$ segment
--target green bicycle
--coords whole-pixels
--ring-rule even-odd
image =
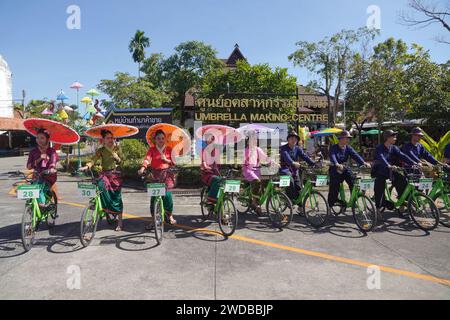
[[[280,182],[276,182],[274,175],[270,175],[266,186],[265,186],[261,196],[258,201],[258,205],[262,206],[266,205],[266,212],[273,226],[280,229],[285,228],[291,223],[293,216],[292,203],[286,194],[280,190],[277,189],[276,186],[287,186],[290,182],[290,177],[280,177]],[[250,183],[246,183],[244,190],[237,196],[237,205],[236,205],[238,213],[243,215],[249,213],[252,209],[252,191]]]
[[[151,172],[148,168],[141,178],[146,183],[147,192],[150,198],[150,213],[152,217],[153,223],[153,229],[155,234],[155,238],[159,246],[163,242],[164,228],[164,224],[169,222],[165,211],[163,198],[166,194],[167,190],[167,187],[165,183],[161,183],[158,181],[151,181],[151,183],[147,183],[147,178]],[[173,173],[177,170],[173,168],[166,170],[165,174]],[[163,177],[161,181],[165,180]]]
[[[223,175],[219,190],[217,202],[213,204],[208,203],[207,198],[209,190],[208,186],[203,187],[200,195],[201,201],[200,203],[203,219],[206,220],[213,216],[217,219],[220,229],[225,237],[230,237],[235,233],[238,223],[238,214],[233,199],[233,193],[240,193],[240,181],[236,180],[228,180],[231,176],[233,172],[239,172],[233,169],[228,169],[224,178]]]
[[[416,225],[421,229],[425,231],[430,231],[436,228],[439,223],[439,211],[432,198],[420,190],[426,190],[428,187],[428,181],[422,182],[422,174],[412,173],[408,173],[404,168],[395,168],[396,172],[402,172],[407,179],[408,183],[405,190],[398,200],[394,202],[392,195],[393,187],[388,188],[386,184],[385,192],[386,206],[380,209],[381,213],[387,208],[391,210],[396,210],[400,213],[400,207],[407,203],[408,214]]]
[[[435,204],[440,212],[440,223],[444,226],[450,228],[450,178],[449,174],[443,171],[443,167],[438,165],[437,167],[436,165],[438,178],[434,182],[431,189],[428,194],[429,197],[434,200]]]
[[[314,185],[317,187],[322,187],[328,184],[328,176],[317,175],[315,171],[307,167],[301,167],[302,171],[302,181],[306,181],[305,182],[297,198],[292,200],[292,204],[298,206],[298,211],[299,215],[304,215],[309,224],[318,229],[324,225],[327,221],[330,213],[330,209],[327,200],[320,192],[315,189]],[[315,176],[315,182],[311,179]]]
[[[80,223],[80,240],[84,248],[87,247],[91,244],[95,237],[99,222],[105,217],[109,225],[113,225],[117,221],[117,217],[115,215],[105,212],[102,205],[100,196],[101,192],[99,188],[99,181],[94,176],[93,172],[89,168],[90,177],[91,179],[87,182],[82,182],[78,183],[78,190],[81,197],[90,199],[89,203],[83,212]]]
[[[347,202],[343,183],[341,183],[339,193],[338,201],[331,207],[331,211],[337,216],[345,213],[348,208],[352,208],[353,217],[356,225],[362,232],[370,232],[377,224],[377,216],[375,206],[372,200],[366,195],[366,191],[374,189],[374,179],[364,179],[361,175],[361,168],[359,167],[351,170],[353,179],[355,183],[351,191],[350,199]]]
[[[26,252],[30,251],[35,242],[35,236],[42,222],[47,222],[48,228],[52,228],[56,225],[58,201],[55,192],[49,190],[49,193],[45,193],[45,205],[41,208],[37,200],[40,196],[40,193],[45,183],[42,179],[44,175],[49,174],[45,170],[34,180],[28,178],[22,173],[23,176],[26,183],[17,188],[17,197],[21,200],[26,200],[25,209],[22,217],[21,232],[22,243]]]

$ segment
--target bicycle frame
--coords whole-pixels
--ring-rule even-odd
[[[40,222],[45,220],[48,216],[48,214],[42,211],[41,210],[38,202],[37,199],[30,199],[26,201],[26,206],[31,206],[33,213],[32,220],[32,224],[33,228],[36,228],[38,220]]]
[[[386,184],[385,192],[385,196],[386,200],[387,200],[394,204],[395,208],[398,208],[404,204],[411,195],[415,200],[415,196],[418,192],[415,187],[416,186],[412,185],[408,180],[408,183],[405,190],[401,196],[402,197],[399,197],[397,201],[393,201],[392,196],[388,189],[387,185]]]
[[[31,199],[26,202],[26,206],[30,206],[32,209],[32,227],[36,229],[37,221],[42,221],[44,218],[44,216],[41,211],[38,203],[37,199]]]
[[[220,186],[219,190],[218,197],[217,201],[214,207],[214,213],[217,214],[218,214],[220,208],[223,206],[225,197],[226,195],[224,191],[226,189],[222,186]]]
[[[102,219],[105,215],[105,213],[102,206],[100,196],[100,191],[97,185],[96,187],[96,191],[97,189],[96,196],[92,201],[91,199],[91,203],[94,202],[94,213],[95,211],[94,218],[94,224],[98,222],[97,221]]]
[[[272,179],[271,179],[267,181],[269,182],[268,183],[259,199],[258,204],[261,206],[263,206],[269,198],[270,196],[274,194],[275,189],[275,185]],[[253,196],[253,195],[251,191],[251,185],[250,185],[244,189],[244,194],[249,194],[251,198],[249,199],[250,201]]]
[[[302,205],[307,195],[311,193],[313,189],[313,184],[311,180],[309,179],[308,179],[301,190],[297,199],[294,199],[293,202],[294,205]],[[311,196],[310,201],[312,201],[312,197]],[[312,205],[314,204],[310,203],[312,207]]]
[[[441,177],[437,179],[433,185],[433,187],[430,191],[428,195],[429,196],[433,199],[440,193],[441,193],[441,198],[444,202],[445,204],[445,208],[448,209],[450,208],[450,198],[448,195],[449,191],[450,192],[449,188],[446,187],[442,178],[443,177]]]

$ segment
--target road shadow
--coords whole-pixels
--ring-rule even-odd
[[[259,216],[253,211],[244,214],[240,214],[239,216],[237,230],[241,229],[245,229],[262,233],[277,234],[283,231],[283,229],[277,228],[273,226],[269,219],[266,215]]]

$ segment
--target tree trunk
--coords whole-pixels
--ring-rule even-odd
[[[180,123],[183,128],[185,127],[185,114],[184,110],[185,98],[182,94],[180,101]]]

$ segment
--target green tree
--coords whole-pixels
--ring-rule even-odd
[[[129,50],[132,55],[133,59],[135,63],[138,63],[138,77],[140,80],[141,64],[145,59],[145,48],[149,47],[150,45],[150,40],[149,38],[145,36],[145,32],[140,30],[137,30],[134,36],[131,40],[129,46]]]
[[[157,54],[152,56],[144,62],[143,70],[146,74],[147,79],[155,85],[161,85],[166,92],[170,92],[174,102],[179,106],[175,111],[180,118],[183,126],[185,122],[184,106],[185,100],[185,95],[191,88],[200,88],[206,75],[215,70],[222,67],[222,63],[216,57],[217,52],[210,46],[200,41],[189,41],[180,44],[175,49],[175,53],[166,59]]]
[[[348,67],[356,51],[356,44],[373,39],[378,32],[375,29],[361,28],[357,30],[344,30],[320,41],[314,42],[301,41],[296,44],[298,49],[289,56],[289,60],[293,62],[295,66],[303,67],[318,76],[318,80],[310,82],[309,86],[322,91],[327,97],[329,119],[330,125],[334,124],[337,111],[342,94],[346,79]],[[332,94],[334,94],[334,103],[332,103]]]
[[[236,93],[263,93],[286,94],[295,94],[297,81],[296,77],[289,75],[287,69],[278,67],[273,69],[267,64],[261,64],[251,65],[245,61],[238,61],[236,69],[232,70],[218,69],[214,72],[209,74],[204,81],[203,92],[208,93],[225,93],[230,87],[230,91]]]
[[[164,103],[170,101],[170,96],[163,92],[161,88],[157,88],[151,83],[144,79],[138,79],[126,73],[119,72],[115,74],[115,79],[111,80],[101,80],[97,88],[108,95],[112,101],[105,103],[105,106],[110,108],[113,105],[118,108],[140,108],[159,107]]]
[[[242,60],[238,62],[235,70],[218,69],[206,76],[202,89],[202,93],[206,95],[216,96],[230,91],[230,94],[260,94],[270,93],[276,95],[287,95],[296,93],[297,80],[296,77],[289,75],[287,69],[278,67],[273,69],[267,64],[261,64],[251,65],[247,62]],[[290,110],[267,109],[257,111],[260,113],[277,113],[281,112],[288,113],[293,113],[296,109]]]
[[[350,109],[357,114],[376,120],[380,127],[386,120],[401,121],[408,119],[423,119],[439,131],[450,125],[449,88],[450,79],[448,66],[436,64],[430,60],[429,53],[419,46],[414,44],[409,49],[405,42],[391,38],[376,46],[370,58],[366,60],[356,55],[350,68],[347,98]]]

